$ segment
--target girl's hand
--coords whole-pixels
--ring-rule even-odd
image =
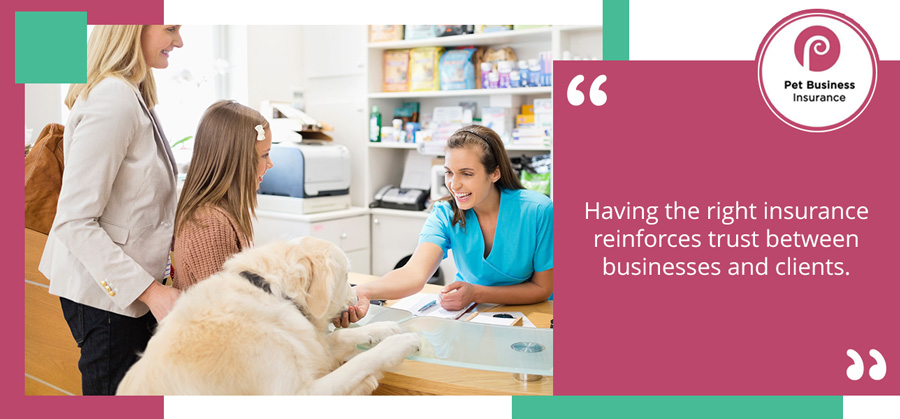
[[[439,296],[441,307],[446,310],[451,311],[460,310],[465,308],[470,304],[476,301],[477,286],[461,281],[455,281],[442,289]]]
[[[148,306],[151,312],[158,322],[162,321],[172,309],[177,299],[181,294],[181,290],[171,287],[163,285],[159,282],[153,281],[150,286],[137,298]]]

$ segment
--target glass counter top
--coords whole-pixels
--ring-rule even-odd
[[[407,359],[437,364],[494,371],[526,374],[553,375],[553,340],[552,329],[493,325],[430,317],[413,317],[410,313],[403,310],[372,306],[362,325],[377,321],[396,321],[405,331],[418,333],[422,340],[422,349]],[[368,346],[359,346],[365,350]]]

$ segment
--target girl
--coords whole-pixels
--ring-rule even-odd
[[[179,295],[179,291],[162,285],[172,238],[176,196],[176,165],[168,143],[153,109],[157,102],[155,83],[151,68],[166,68],[171,51],[183,46],[179,25],[95,26],[88,42],[88,72],[85,84],[72,84],[64,103],[71,109],[64,133],[65,166],[56,214],[44,251],[39,269],[50,281],[50,293],[60,297],[63,313],[81,352],[79,366],[82,376],[82,392],[86,395],[113,395],[126,370],[137,360],[137,353],[144,349],[157,322],[165,317]]]
[[[176,288],[185,289],[219,271],[227,258],[241,250],[252,246],[253,230],[251,217],[255,217],[256,192],[266,171],[274,166],[269,156],[272,143],[272,135],[267,122],[259,112],[233,101],[224,100],[211,105],[203,115],[196,134],[191,162],[178,204],[175,220],[174,270],[173,283]]]
[[[446,286],[440,295],[441,306],[449,311],[461,309],[472,303],[529,304],[547,300],[553,293],[552,202],[544,195],[524,189],[512,169],[505,149],[498,135],[489,128],[473,125],[458,130],[447,141],[445,160],[445,183],[452,194],[436,203],[420,235],[419,244],[409,262],[404,266],[385,275],[381,280],[356,286],[361,303],[344,314],[338,323],[344,327],[364,316],[370,299],[399,299],[416,293],[421,290],[451,248],[458,271],[456,281]]]

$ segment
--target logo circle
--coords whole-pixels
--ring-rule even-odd
[[[794,13],[779,21],[767,34],[760,45],[757,55],[757,76],[761,94],[767,106],[780,120],[797,129],[809,132],[829,132],[840,128],[852,122],[866,109],[874,93],[877,82],[878,55],[871,38],[856,22],[844,15],[833,11],[816,9]]]
[[[822,26],[811,26],[801,32],[796,39],[794,47],[795,55],[799,63],[808,71],[820,72],[830,69],[837,61],[840,55],[840,42],[835,33],[826,27]]]

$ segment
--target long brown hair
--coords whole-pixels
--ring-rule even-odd
[[[524,188],[513,170],[506,150],[500,137],[492,129],[478,125],[469,125],[458,130],[447,139],[446,149],[458,149],[471,147],[479,153],[481,163],[489,175],[499,168],[500,178],[494,183],[495,187],[501,190],[506,189],[512,190]],[[455,201],[450,194],[437,201],[448,201],[453,211],[453,217],[451,226],[459,222],[465,231],[466,226],[464,210],[459,209]]]
[[[255,126],[261,125],[268,130],[268,123],[258,111],[230,100],[225,100],[214,103],[206,110],[199,124],[194,141],[193,153],[177,208],[175,220],[175,233],[179,233],[188,222],[195,222],[193,216],[199,208],[210,205],[221,208],[233,217],[246,237],[252,241],[253,230],[251,217],[255,217],[258,156],[256,148],[257,136]]]
[[[87,99],[90,91],[101,81],[107,77],[115,77],[123,80],[132,85],[138,85],[138,89],[148,109],[152,109],[157,103],[156,87],[151,68],[147,64],[141,48],[141,36],[144,25],[98,25],[93,28],[87,46],[87,73],[86,84],[71,84],[64,103],[70,110],[78,98]]]

